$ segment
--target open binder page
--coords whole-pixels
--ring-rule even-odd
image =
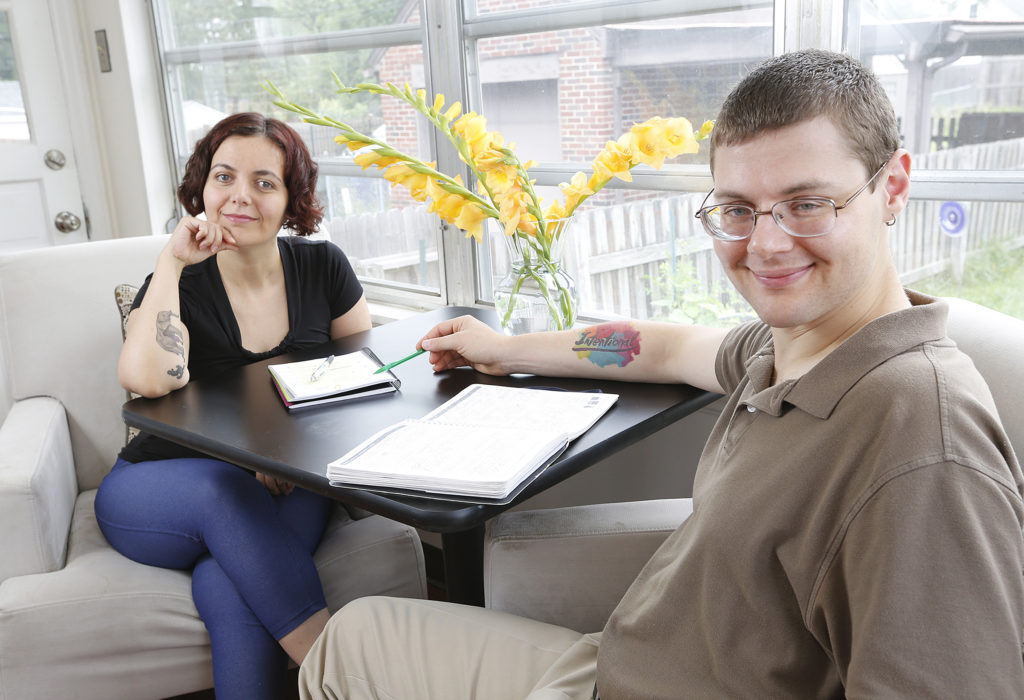
[[[615,402],[617,395],[573,392],[556,392],[485,385],[472,385],[423,418],[401,422],[381,431],[328,466],[327,475],[333,485],[418,491],[495,499],[504,499],[529,477],[535,475],[566,447],[568,443],[595,423]]]
[[[380,432],[348,454],[330,465],[328,475],[332,482],[408,489],[496,498],[503,497],[553,455],[562,451],[568,441],[566,435],[548,430],[524,434],[512,428],[495,427],[479,430],[464,426],[413,420],[399,423]]]
[[[591,427],[618,399],[617,394],[541,390],[480,384],[473,384],[426,416],[423,420],[472,425],[512,426],[522,432],[531,430],[556,429],[573,440]]]

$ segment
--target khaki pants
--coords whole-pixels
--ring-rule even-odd
[[[482,608],[421,600],[372,597],[355,600],[334,615],[302,664],[299,677],[300,696],[304,699],[455,700],[561,700],[590,698],[594,685],[599,634],[583,635],[567,629]]]

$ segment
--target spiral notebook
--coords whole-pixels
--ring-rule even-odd
[[[400,380],[390,372],[375,373],[383,364],[370,349],[365,347],[358,351],[336,356],[315,380],[312,375],[328,358],[324,357],[305,361],[268,365],[273,383],[286,407],[291,410],[394,392],[400,387]]]

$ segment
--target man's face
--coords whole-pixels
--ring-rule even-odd
[[[874,191],[866,190],[839,212],[832,233],[815,238],[795,238],[781,230],[770,215],[760,216],[750,238],[734,242],[714,240],[714,248],[729,278],[766,324],[776,328],[812,328],[827,321],[856,322],[862,303],[883,292],[891,266],[885,222],[888,218],[886,187],[886,170],[874,180]],[[768,212],[776,202],[811,195],[829,197],[841,206],[872,174],[854,157],[833,123],[824,116],[757,136],[743,144],[716,148],[714,203],[742,203]]]

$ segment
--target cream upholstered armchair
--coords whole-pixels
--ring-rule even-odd
[[[691,499],[672,499],[625,503],[614,503],[535,511],[510,511],[490,522],[485,541],[485,606],[585,632],[600,630],[622,595],[658,546],[692,511]],[[1017,457],[1024,456],[1024,364],[1021,360],[1024,343],[1024,321],[960,299],[946,299],[950,304],[948,333],[971,358],[988,383]]]
[[[140,565],[112,550],[99,530],[93,512],[94,492],[126,438],[120,408],[126,397],[115,376],[121,336],[114,290],[119,283],[141,284],[167,239],[161,236],[87,243],[0,256],[0,612],[0,698],[18,700],[25,698],[162,698],[212,687],[208,636],[192,602],[189,573]],[[361,517],[338,505],[315,557],[331,611],[357,597],[374,594],[425,598],[426,585],[421,545],[414,529],[377,516]]]

